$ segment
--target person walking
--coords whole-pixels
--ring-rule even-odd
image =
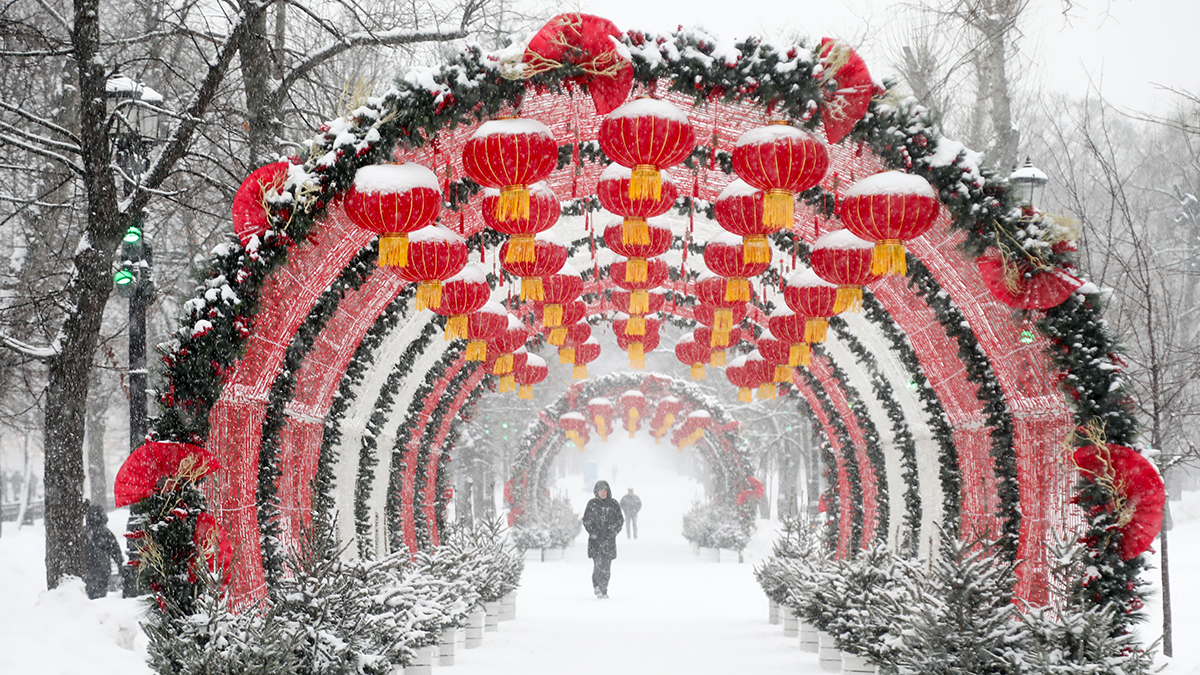
[[[111,570],[110,561],[116,562],[118,569],[122,569],[123,557],[120,546],[115,536],[107,526],[108,517],[105,508],[98,504],[92,504],[88,508],[84,533],[85,573],[85,585],[88,598],[95,599],[107,595]]]
[[[587,503],[582,518],[582,524],[589,535],[588,544],[588,557],[592,559],[594,564],[592,579],[595,596],[601,600],[609,597],[607,593],[611,572],[611,561],[617,557],[616,546],[616,537],[623,527],[624,519],[618,501],[611,496],[609,484],[601,479],[594,486],[594,498]]]
[[[631,536],[635,539],[638,537],[637,516],[642,506],[642,502],[639,496],[635,495],[633,488],[629,488],[627,493],[620,501],[620,505],[624,515],[627,540]]]

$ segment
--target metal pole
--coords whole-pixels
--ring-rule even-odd
[[[147,391],[146,348],[146,316],[151,288],[150,284],[138,280],[134,294],[129,298],[129,342],[128,346],[129,382],[129,408],[130,452],[144,444],[146,433]]]

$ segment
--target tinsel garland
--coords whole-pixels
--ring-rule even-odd
[[[820,381],[805,368],[796,368],[795,373],[814,394],[821,404],[822,410],[837,435],[850,490],[852,511],[849,550],[851,555],[862,548],[864,520],[862,484],[855,447],[843,420],[832,403],[828,393]],[[836,471],[836,466],[831,449],[827,467]],[[835,490],[835,502],[841,499]],[[796,398],[804,398],[797,391]],[[826,506],[828,510],[831,504],[827,501]],[[836,541],[832,550],[837,550]]]

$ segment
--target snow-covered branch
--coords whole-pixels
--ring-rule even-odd
[[[3,136],[1,142],[9,144],[13,146],[21,148],[27,151],[61,163],[75,172],[84,175],[84,168],[69,158],[36,145],[21,140],[11,136]]]
[[[60,351],[58,345],[54,345],[46,347],[39,347],[31,345],[4,333],[0,333],[0,343],[11,350],[27,357],[38,359],[47,359],[56,356]]]
[[[0,100],[0,108],[8,111],[20,117],[43,127],[51,131],[62,135],[78,143],[78,136],[70,130],[44,118],[32,114],[20,107],[2,100]],[[77,146],[74,151],[78,152]]]

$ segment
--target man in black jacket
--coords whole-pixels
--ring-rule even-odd
[[[620,505],[611,495],[609,484],[602,480],[594,485],[594,498],[589,501],[582,517],[582,523],[589,535],[588,546],[588,556],[593,559],[594,565],[592,581],[596,597],[602,599],[608,598],[607,590],[611,572],[611,561],[617,557],[616,548],[616,537],[623,527],[624,521]]]
[[[635,495],[633,488],[629,488],[627,495],[623,496],[620,503],[624,516],[625,520],[627,539],[631,536],[636,539],[638,535],[637,524],[637,516],[642,506],[642,502],[639,496]]]
[[[108,517],[105,508],[97,503],[88,507],[84,533],[85,571],[85,585],[88,596],[93,599],[103,597],[107,594],[110,577],[112,573],[111,562],[115,562],[120,571],[123,561],[123,555],[115,536],[107,526]]]

